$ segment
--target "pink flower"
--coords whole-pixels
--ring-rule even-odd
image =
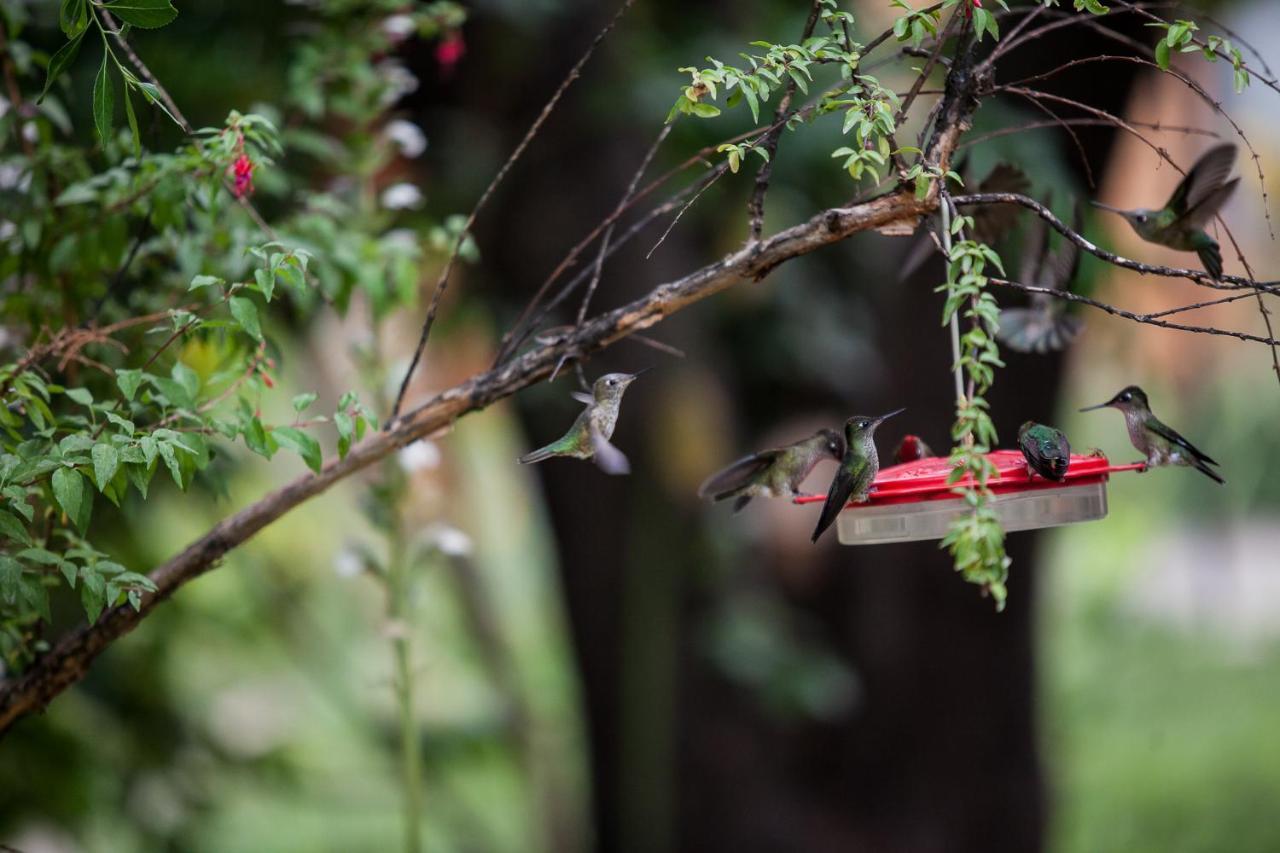
[[[449,76],[466,53],[466,47],[461,31],[452,31],[445,36],[436,47],[435,56],[443,76]]]
[[[237,198],[241,198],[253,191],[252,177],[255,165],[246,153],[241,153],[231,167],[234,179],[234,185],[233,192]]]

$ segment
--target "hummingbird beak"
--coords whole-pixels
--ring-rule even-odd
[[[1103,408],[1109,407],[1112,405],[1112,401],[1108,401],[1103,403],[1079,409],[1078,411],[1082,413],[1097,410]]]
[[[899,409],[881,416],[873,421],[873,426],[877,426],[887,420],[905,411],[905,407]]]
[[[1124,217],[1126,211],[1113,207],[1097,201],[1090,201],[1091,205],[1109,212],[1115,213]]]
[[[650,366],[641,369],[632,374],[628,374],[627,384],[629,384],[637,378],[653,369],[654,367]]]

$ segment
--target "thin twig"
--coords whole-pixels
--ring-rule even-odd
[[[584,53],[562,81],[522,139],[491,181],[469,214],[462,230],[464,235],[472,229],[478,215],[503,180],[536,136],[567,90],[580,76],[582,70],[599,46],[634,2],[634,0],[623,0],[622,4],[602,30],[597,34]],[[385,427],[389,430],[398,417],[410,384],[425,349],[440,304],[463,241],[461,236],[454,246],[435,283],[429,305],[411,361],[399,388]]]

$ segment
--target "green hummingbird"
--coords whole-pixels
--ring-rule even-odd
[[[1196,251],[1207,273],[1214,279],[1220,279],[1223,271],[1219,244],[1204,229],[1235,190],[1239,178],[1228,180],[1236,158],[1235,144],[1225,143],[1211,148],[1201,156],[1186,174],[1162,209],[1120,210],[1095,201],[1093,205],[1123,216],[1139,236],[1148,241],[1183,251]]]
[[[629,462],[624,454],[610,443],[617,422],[621,400],[627,388],[644,370],[635,374],[613,373],[604,375],[595,380],[591,394],[572,392],[571,397],[587,405],[565,435],[555,442],[522,456],[517,460],[522,464],[536,463],[557,456],[581,459],[592,459],[601,470],[609,474],[628,474],[630,470]]]
[[[1162,422],[1152,413],[1147,396],[1141,388],[1130,385],[1106,402],[1081,409],[1085,412],[1107,407],[1116,408],[1123,413],[1130,439],[1135,448],[1145,455],[1146,469],[1166,465],[1192,466],[1221,485],[1226,481],[1210,467],[1219,464],[1196,448],[1185,438]]]
[[[840,460],[844,452],[843,439],[832,429],[821,429],[808,438],[786,446],[764,450],[744,457],[712,475],[699,487],[698,496],[716,501],[735,498],[733,509],[737,512],[744,508],[753,497],[795,497],[803,481],[820,461],[825,458]]]
[[[998,324],[997,338],[1011,349],[1019,352],[1041,354],[1064,349],[1077,337],[1083,325],[1080,318],[1067,313],[1067,302],[1046,293],[1032,293],[1028,307],[1001,309]],[[1028,227],[1021,263],[1019,280],[1023,283],[1051,290],[1068,290],[1079,269],[1080,255],[1078,245],[1065,239],[1055,251],[1048,251],[1048,227],[1042,218],[1033,217]],[[1073,228],[1077,233],[1081,230],[1083,216],[1078,205],[1074,212]]]
[[[879,468],[879,459],[874,440],[874,431],[882,422],[906,410],[899,409],[879,417],[855,416],[847,420],[845,426],[845,451],[838,470],[831,484],[816,527],[810,540],[815,543],[849,501],[860,502],[866,501]]]
[[[1045,479],[1060,482],[1064,482],[1070,462],[1071,452],[1070,445],[1064,433],[1052,427],[1027,420],[1020,428],[1018,434],[1018,445],[1028,465],[1028,472],[1038,474]]]

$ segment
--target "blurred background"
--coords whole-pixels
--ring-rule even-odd
[[[1147,389],[1156,412],[1221,462],[1227,488],[1185,469],[1115,477],[1107,520],[1051,532],[1010,534],[1010,599],[1002,614],[957,576],[936,543],[852,548],[807,539],[818,509],[757,501],[740,514],[696,500],[697,483],[730,460],[860,414],[909,408],[880,432],[882,455],[907,431],[944,448],[953,411],[936,260],[899,281],[913,238],[863,234],[685,311],[651,331],[686,359],[624,340],[585,366],[588,375],[654,366],[628,393],[615,443],[632,458],[633,475],[614,479],[572,460],[520,468],[514,457],[559,435],[577,413],[571,371],[401,453],[414,539],[431,553],[413,575],[411,619],[388,620],[384,591],[361,567],[372,529],[359,511],[368,483],[351,482],[301,507],[188,587],[100,659],[87,680],[0,742],[0,840],[24,852],[396,850],[402,831],[390,636],[412,639],[429,851],[1260,851],[1280,849],[1280,565],[1280,391],[1264,347],[1134,325],[1096,312],[1064,358],[1009,355],[989,398],[1006,445],[1024,419],[1046,420],[1121,462],[1132,456],[1118,412],[1074,413],[1133,382]],[[685,79],[677,67],[734,56],[754,39],[795,40],[809,5],[798,0],[688,3],[638,0],[477,224],[479,262],[458,272],[414,395],[426,396],[488,365],[499,335],[563,254],[615,206]],[[403,227],[468,209],[614,8],[594,2],[489,0],[470,4],[459,53],[409,38],[389,60],[405,84],[394,114],[422,131],[382,180],[419,187],[423,198]],[[308,39],[306,3],[189,2],[162,36],[140,32],[133,42],[198,127],[283,95],[288,57]],[[1064,216],[1077,196],[1131,207],[1160,205],[1178,180],[1148,146],[1103,127],[1079,128],[1079,148],[1058,129],[992,137],[966,150],[977,177],[1002,160],[1019,163]],[[746,171],[711,187],[650,257],[666,219],[608,263],[593,305],[608,309],[735,249],[745,237]],[[230,468],[225,489],[152,504],[117,540],[135,564],[150,566],[303,467],[283,460]],[[1045,88],[1138,121],[1203,126],[1232,139],[1231,127],[1176,83],[1133,65],[1096,63],[1059,76]],[[822,124],[782,138],[767,207],[767,233],[849,199],[856,189],[830,159],[839,128]],[[1271,198],[1277,197],[1280,96],[1260,85],[1233,96],[1229,68],[1190,57],[1181,66],[1227,108],[1255,144]],[[352,373],[352,324],[321,315],[284,345],[280,381],[294,392],[333,388]],[[1119,273],[1086,257],[1075,289],[1141,312],[1197,300],[1193,284]],[[1241,188],[1225,214],[1261,279],[1280,273],[1252,162],[1240,156]],[[1075,29],[1012,53],[997,71],[1007,81],[1116,47],[1094,31]],[[1269,57],[1280,57],[1280,21],[1270,0],[1212,3],[1211,13]],[[737,111],[713,122],[679,121],[651,170],[661,172],[705,145],[749,127]],[[1087,236],[1131,258],[1186,266],[1193,258],[1139,242],[1116,217],[1089,216]],[[969,137],[1046,118],[1027,102],[992,98]],[[1256,304],[1244,300],[1189,317],[1261,333]],[[851,3],[864,42],[892,23],[894,9],[879,1]],[[1189,164],[1212,138],[1153,131],[1177,162]],[[422,307],[395,321],[392,348],[408,356]],[[1153,37],[1136,17],[1116,14],[1105,24],[1144,42]],[[875,72],[905,91],[913,60]],[[822,492],[833,468],[824,462],[808,485]],[[1016,235],[999,249],[1016,258]]]

